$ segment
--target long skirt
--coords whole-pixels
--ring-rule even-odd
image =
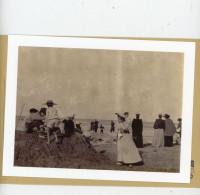
[[[153,147],[164,147],[164,130],[162,129],[155,129],[154,132],[154,136],[152,144]]]
[[[165,147],[172,147],[173,145],[173,136],[165,136],[165,145],[164,143]]]
[[[137,148],[143,148],[143,138],[142,131],[136,131],[138,132],[133,132],[133,140]]]
[[[117,145],[118,149],[117,160],[118,162],[122,162],[126,164],[131,164],[135,163],[140,162],[142,161],[141,157],[135,144],[132,139],[132,138],[130,134],[122,134],[124,135],[120,138],[119,136],[118,139]]]

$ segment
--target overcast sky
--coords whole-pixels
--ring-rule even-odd
[[[154,52],[121,51],[105,50],[71,49],[57,48],[19,47],[18,78],[17,103],[17,115],[19,114],[24,103],[25,105],[22,115],[27,115],[30,108],[41,108],[46,101],[50,99],[59,105],[55,106],[58,109],[60,117],[65,117],[76,112],[77,118],[94,119],[115,119],[114,112],[123,112],[128,111],[132,118],[136,113],[140,113],[144,121],[154,121],[157,117],[158,113],[169,113],[174,121],[181,117],[182,109],[183,70],[184,55],[180,53]]]

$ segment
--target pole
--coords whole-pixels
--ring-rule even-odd
[[[26,104],[24,104],[20,113],[20,115],[16,125],[16,130],[18,125],[18,124],[21,118],[21,116],[23,109],[25,105]]]

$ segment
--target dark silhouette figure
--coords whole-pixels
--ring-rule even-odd
[[[99,122],[96,120],[95,119],[94,125],[94,129],[96,133],[97,131]]]
[[[94,121],[91,121],[91,125],[90,130],[93,131],[94,131]]]
[[[64,124],[65,135],[66,137],[70,137],[71,135],[75,133],[75,126],[73,120],[69,119],[68,120],[66,119],[62,121]]]
[[[101,123],[100,128],[100,133],[102,133],[103,135],[104,128]]]
[[[81,123],[77,123],[76,126],[76,131],[81,134],[83,133],[81,127]]]
[[[138,149],[139,148],[143,148],[143,137],[142,133],[143,129],[143,123],[141,118],[140,120],[140,114],[136,114],[136,119],[133,119],[132,124],[132,132],[133,140],[135,143]]]
[[[112,120],[111,123],[111,130],[110,131],[111,133],[115,131],[115,124]]]

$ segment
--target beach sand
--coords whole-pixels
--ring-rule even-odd
[[[110,134],[110,121],[99,121],[105,128],[104,132],[102,135],[99,128],[97,133],[90,131],[90,124],[89,120],[82,120],[81,124],[83,135],[77,133],[70,138],[66,138],[62,145],[55,144],[54,136],[50,136],[52,140],[49,146],[46,143],[46,139],[39,139],[35,134],[26,134],[21,127],[23,122],[21,120],[15,135],[15,159],[14,166],[46,167],[75,168],[86,169],[118,170],[137,171],[169,172],[179,172],[180,162],[180,145],[174,145],[173,147],[155,148],[151,146],[154,132],[152,127],[152,123],[144,123],[143,138],[145,147],[138,149],[144,162],[144,165],[131,167],[123,166],[116,166],[117,152],[116,132]]]

